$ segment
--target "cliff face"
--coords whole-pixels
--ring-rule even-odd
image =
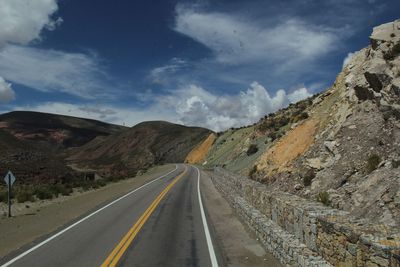
[[[209,165],[223,165],[227,168],[247,175],[251,178],[266,184],[275,190],[279,190],[294,193],[313,200],[318,199],[333,207],[349,211],[354,215],[360,217],[368,217],[389,226],[400,226],[400,55],[400,20],[375,27],[370,38],[372,44],[356,53],[338,76],[333,86],[323,93],[267,116],[253,126],[224,133],[218,138],[207,159]],[[229,162],[240,159],[247,164],[239,170],[234,168]],[[242,134],[239,142],[228,138],[238,132]],[[259,149],[254,153],[247,153],[251,143]],[[227,155],[224,160],[221,154]]]

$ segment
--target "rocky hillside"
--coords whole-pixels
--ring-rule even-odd
[[[370,38],[371,44],[357,53],[337,77],[335,83],[326,91],[267,116],[254,125],[238,129],[232,129],[220,134],[205,160],[205,164],[210,167],[219,165],[236,172],[247,175],[251,178],[268,185],[273,189],[294,193],[309,199],[320,201],[327,205],[349,211],[357,217],[367,217],[388,226],[400,226],[400,34],[400,20],[374,28]]]
[[[195,127],[188,127],[161,121],[155,121],[141,123],[125,131],[106,137],[98,137],[92,141],[81,147],[73,150],[69,160],[81,168],[90,168],[98,170],[102,170],[102,175],[133,175],[137,172],[155,164],[183,162],[190,151],[209,136],[211,131],[203,128]]]

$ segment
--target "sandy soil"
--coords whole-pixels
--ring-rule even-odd
[[[187,156],[185,160],[186,163],[194,164],[201,163],[204,161],[207,155],[213,144],[216,139],[216,135],[214,134],[210,134],[206,139],[205,141],[204,141],[193,149]]]
[[[10,218],[3,216],[0,219],[0,258],[12,252],[17,250],[23,246],[32,242],[38,238],[49,234],[82,216],[110,201],[173,169],[175,165],[167,165],[163,166],[158,166],[151,169],[144,175],[110,184],[100,189],[83,192],[75,192],[70,196],[61,197],[56,199],[45,201],[40,201],[33,203],[13,204],[13,209],[14,217]],[[1,208],[4,212],[5,206],[4,204]]]
[[[308,150],[314,141],[314,136],[317,130],[317,123],[314,119],[310,119],[291,130],[261,156],[257,164],[257,168],[264,171],[267,175],[274,173],[279,173],[288,170],[290,167],[291,162]]]

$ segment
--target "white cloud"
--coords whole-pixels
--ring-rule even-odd
[[[53,30],[63,22],[62,18],[52,18],[58,9],[57,0],[0,0],[0,76],[9,81],[15,84],[20,84],[41,91],[46,92],[57,91],[85,98],[98,98],[104,96],[109,97],[110,94],[105,94],[105,75],[100,69],[96,56],[79,53],[68,53],[60,51],[51,50],[47,50],[24,46],[33,41],[41,39],[41,33],[43,29]]]
[[[15,99],[15,94],[10,83],[7,83],[1,76],[0,79],[0,104],[4,104],[9,102]]]
[[[283,20],[275,24],[270,23],[265,25],[253,23],[251,19],[246,20],[241,17],[215,12],[199,12],[192,8],[182,6],[178,6],[174,30],[188,36],[210,48],[214,53],[219,62],[230,63],[241,63],[266,60],[279,61],[289,60],[296,62],[303,60],[311,60],[316,57],[324,54],[336,48],[336,43],[339,39],[338,32],[328,27],[316,26],[307,23],[299,19],[292,18]]]
[[[236,127],[250,124],[257,121],[266,114],[273,112],[287,105],[291,102],[296,102],[311,95],[306,88],[301,88],[293,92],[288,94],[283,90],[278,90],[272,97],[263,86],[254,81],[247,90],[243,91],[236,95],[226,95],[220,96],[211,93],[201,87],[194,85],[189,85],[173,92],[168,96],[161,97],[157,98],[155,105],[174,111],[176,114],[176,121],[188,125],[193,125],[206,127],[217,131],[224,130],[231,127]]]
[[[165,84],[168,79],[174,74],[178,71],[181,70],[187,66],[187,62],[185,60],[178,58],[172,58],[169,63],[163,66],[159,67],[157,67],[151,70],[148,76],[148,78],[152,83],[157,84]]]
[[[343,62],[343,64],[342,68],[343,68],[349,63],[356,53],[355,52],[353,53],[354,52],[349,52],[345,58]]]
[[[103,83],[106,79],[106,76],[99,66],[98,60],[95,55],[89,55],[78,53],[68,53],[52,50],[45,50],[36,48],[13,45],[7,45],[0,53],[0,75],[9,81],[39,90],[44,92],[57,91],[85,98],[99,98],[106,95],[105,90],[110,89]]]
[[[50,17],[58,10],[57,0],[0,0],[0,48],[4,47],[7,43],[23,44],[27,44],[33,40],[40,39],[40,34],[43,28],[46,28],[52,30],[63,20],[59,18],[54,20]]]

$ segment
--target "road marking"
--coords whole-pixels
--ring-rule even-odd
[[[200,188],[200,172],[198,168],[194,166],[193,167],[197,170],[198,176],[198,194],[199,202],[201,213],[202,220],[206,238],[208,249],[212,266],[214,267],[218,267],[218,264],[212,241],[207,222],[203,206],[201,197]]]
[[[149,182],[131,191],[117,199],[97,210],[83,218],[71,225],[50,237],[33,247],[14,258],[9,261],[1,266],[2,267],[7,267],[9,266],[15,262],[20,259],[37,249],[64,233],[98,213],[125,198],[139,190],[163,178],[177,170],[177,165],[175,165],[175,169]]]
[[[141,229],[146,222],[164,197],[177,182],[185,175],[187,171],[187,167],[185,165],[185,171],[174,179],[156,198],[139,219],[130,229],[121,240],[106,259],[100,267],[113,267],[117,265],[119,261],[133,241],[137,234]]]

